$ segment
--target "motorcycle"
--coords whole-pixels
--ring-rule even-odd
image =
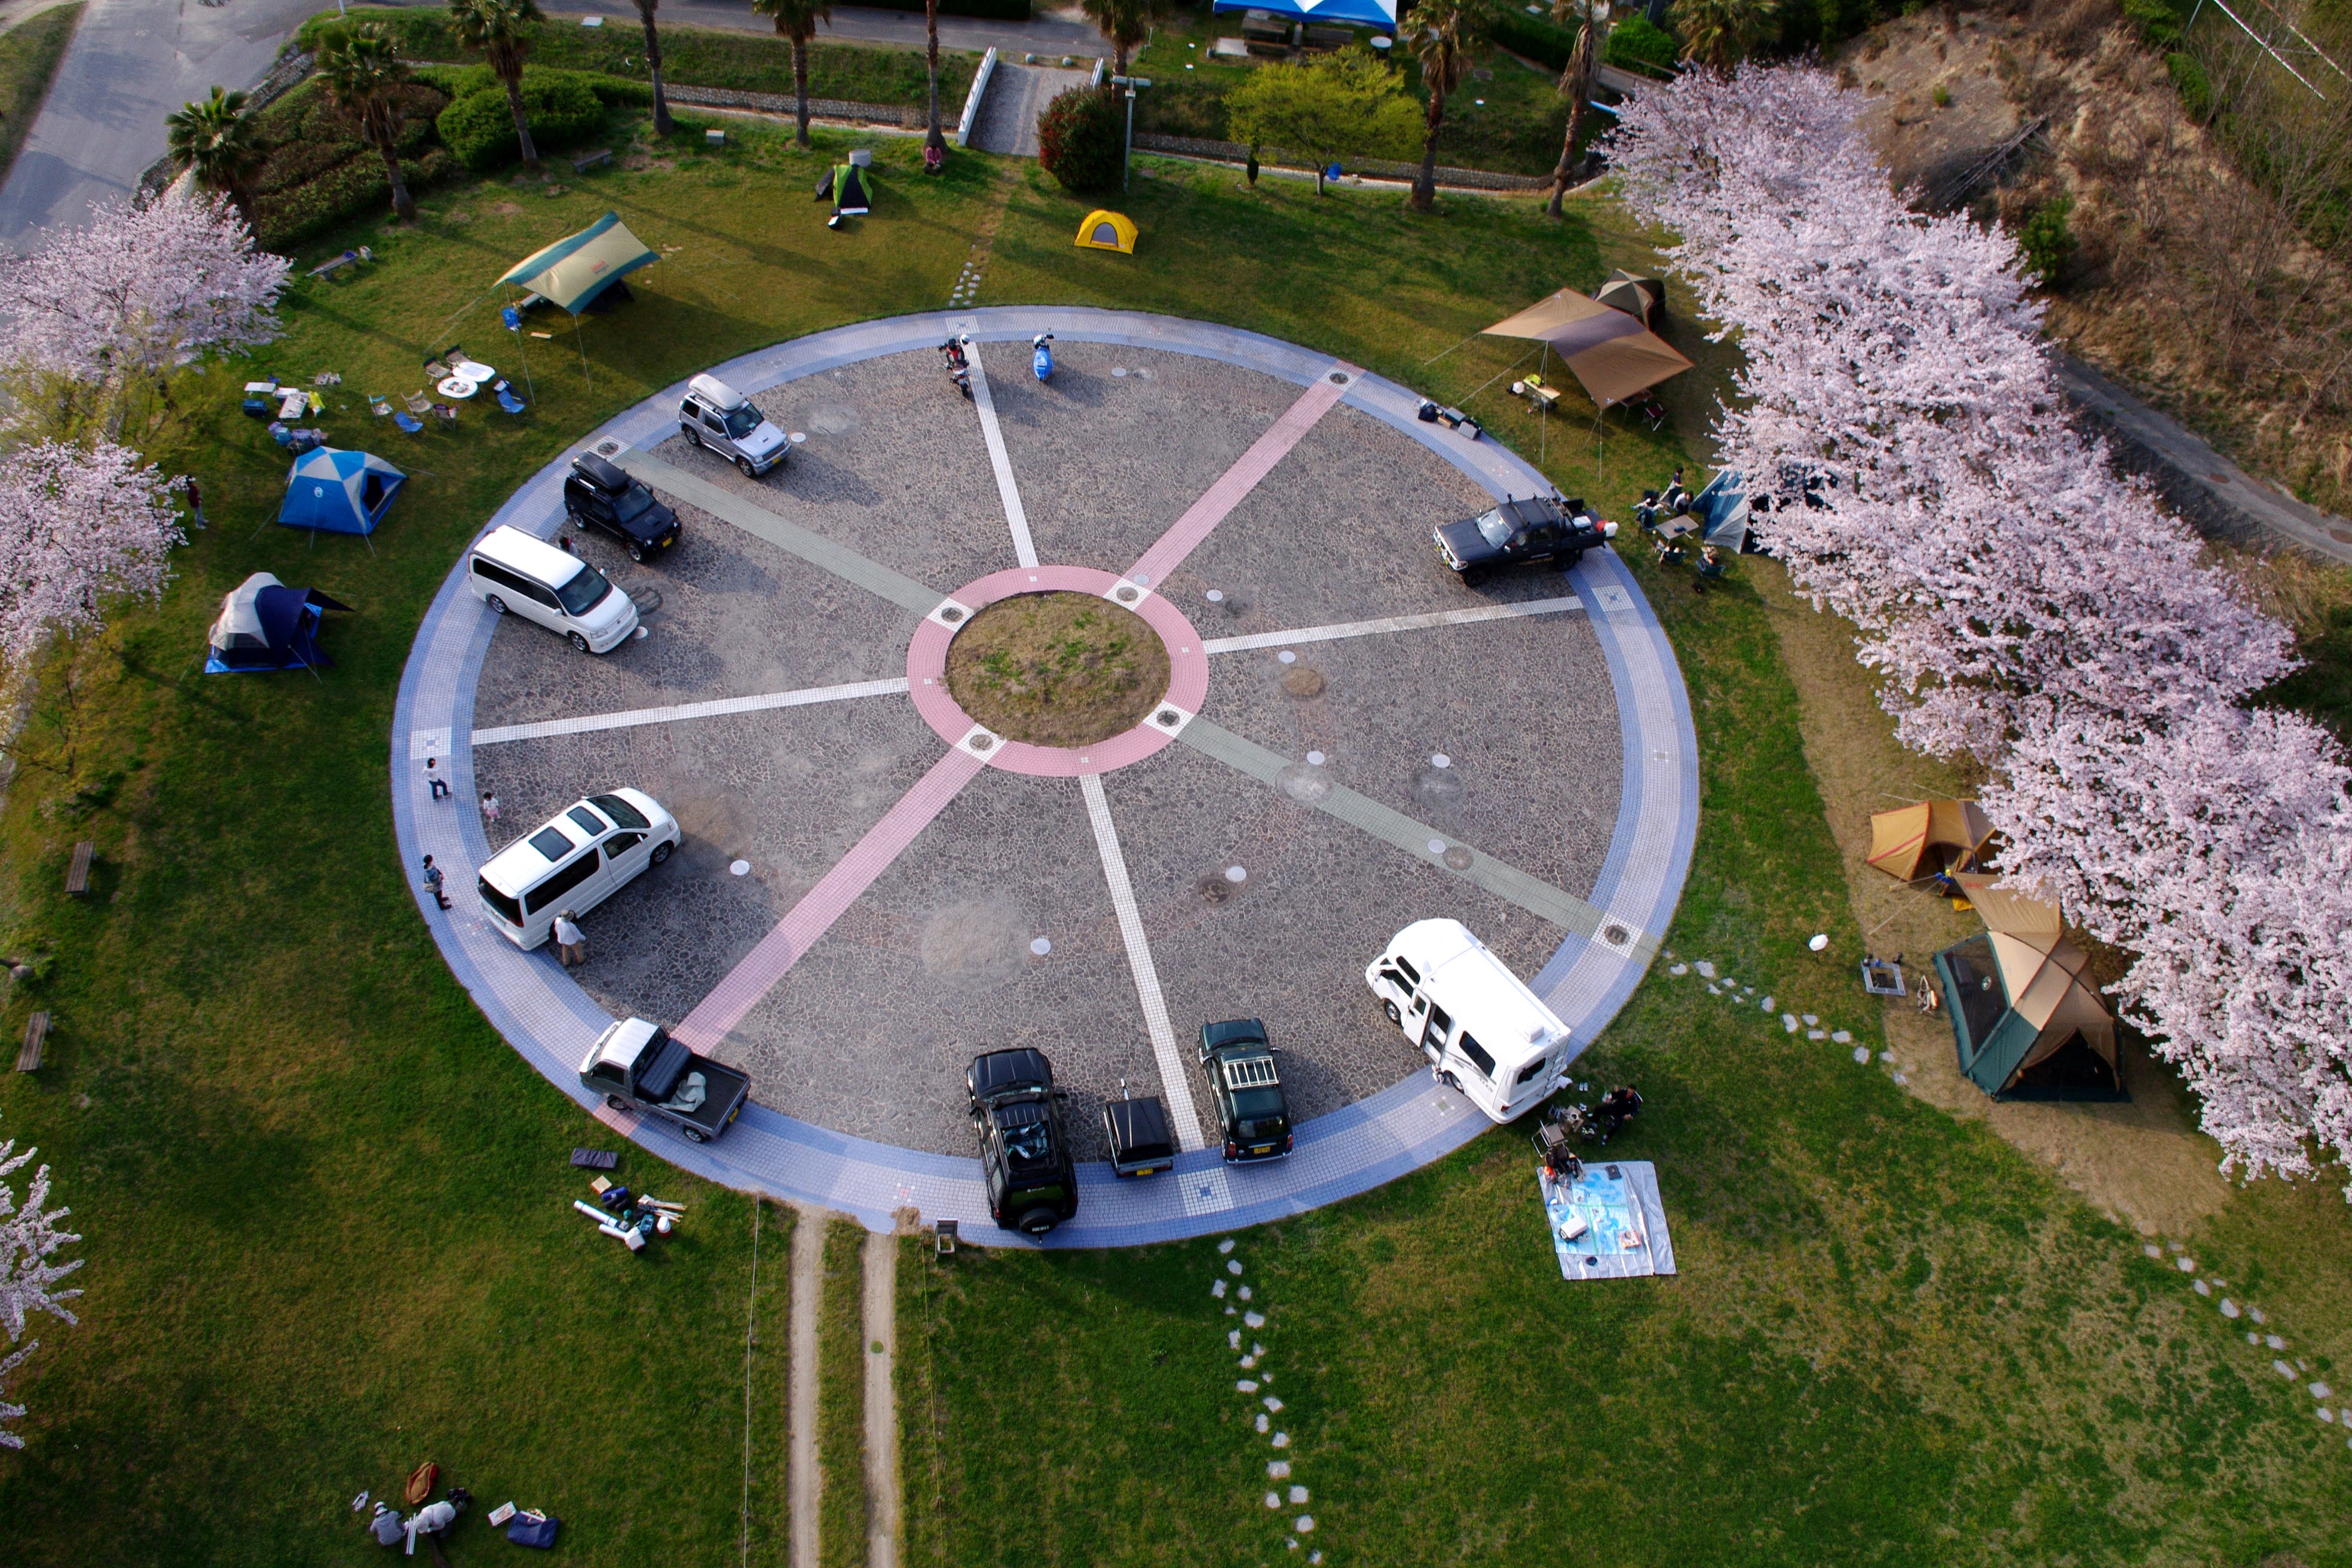
[[[940,347],[948,373],[959,391],[968,399],[972,396],[971,383],[971,366],[963,339],[951,338]]]
[[[1039,383],[1050,382],[1054,370],[1053,353],[1049,346],[1053,339],[1053,333],[1041,333],[1033,339],[1033,371]]]

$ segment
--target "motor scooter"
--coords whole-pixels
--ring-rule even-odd
[[[940,347],[948,373],[959,391],[968,399],[972,396],[971,383],[971,367],[963,339],[951,338]]]
[[[1055,336],[1051,332],[1039,334],[1033,339],[1033,371],[1039,383],[1050,382],[1054,370],[1053,353],[1050,345]]]

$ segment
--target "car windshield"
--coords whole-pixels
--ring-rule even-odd
[[[1234,1091],[1234,1112],[1237,1119],[1246,1121],[1278,1121],[1285,1108],[1280,1090],[1273,1089],[1245,1089]]]
[[[1505,520],[1500,510],[1496,509],[1483,514],[1475,520],[1476,527],[1487,544],[1496,548],[1502,547],[1509,538],[1512,531],[1510,523]]]
[[[1034,1101],[1024,1101],[998,1107],[992,1113],[1009,1162],[1016,1171],[1043,1166],[1050,1155],[1050,1132],[1045,1107]]]
[[[642,486],[632,486],[629,489],[616,498],[614,504],[614,515],[617,521],[625,522],[635,520],[650,510],[655,503],[650,492]]]
[[[761,416],[757,408],[748,404],[725,412],[723,416],[727,432],[730,437],[740,440],[750,436],[761,422]]]
[[[612,590],[610,583],[593,568],[583,564],[580,571],[556,591],[565,614],[574,616],[582,616],[603,601]]]
[[[589,802],[624,828],[643,829],[650,826],[647,818],[625,800],[613,794],[588,797]]]

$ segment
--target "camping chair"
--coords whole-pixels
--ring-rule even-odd
[[[418,416],[429,414],[433,405],[424,392],[421,390],[403,396],[403,400],[410,413]]]
[[[368,395],[368,402],[372,413],[378,417],[389,416],[393,412],[388,399],[377,395]]]
[[[432,380],[436,381],[446,379],[454,374],[453,367],[437,358],[425,361],[424,368]]]
[[[520,416],[524,412],[526,405],[503,384],[495,389],[498,403],[503,411],[510,416]]]
[[[457,411],[453,405],[438,403],[432,405],[433,415],[444,425],[454,429],[457,419]]]
[[[420,433],[424,427],[422,423],[413,416],[404,412],[395,412],[393,416],[395,425],[405,434],[415,436]]]

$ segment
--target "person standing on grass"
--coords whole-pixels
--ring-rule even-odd
[[[585,963],[585,936],[576,922],[576,911],[567,909],[559,913],[553,927],[553,935],[558,945],[560,960],[565,968]]]
[[[494,793],[486,790],[481,796],[480,808],[487,827],[495,827],[499,820],[499,805]]]
[[[445,874],[435,863],[434,856],[427,854],[423,858],[423,881],[442,910],[448,910],[452,906],[445,892]]]
[[[452,791],[445,773],[436,757],[427,756],[425,771],[430,791],[430,798],[435,801],[452,795]]]
[[[191,477],[185,481],[185,494],[194,529],[203,530],[207,527],[201,499],[201,493],[197,481]]]

